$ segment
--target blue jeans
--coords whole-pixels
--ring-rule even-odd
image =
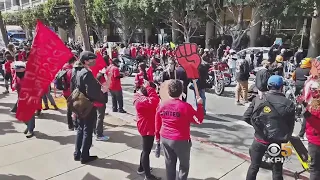
[[[56,104],[53,97],[50,92],[50,91],[49,89],[48,93],[44,94],[42,98],[43,101],[46,107],[48,106],[48,98],[52,106],[55,106]]]
[[[75,158],[88,159],[90,155],[89,152],[90,149],[92,144],[92,140],[94,125],[97,115],[97,109],[95,108],[93,108],[87,117],[88,118],[81,119],[77,119],[78,126],[77,129],[77,134],[75,148],[74,156]],[[82,152],[81,150],[82,147]]]
[[[206,113],[206,100],[205,89],[199,89],[199,94],[203,102],[203,105],[204,113]],[[196,97],[196,94],[195,95]]]
[[[25,123],[27,126],[28,131],[31,133],[33,133],[35,126],[35,116],[33,116],[29,121]]]

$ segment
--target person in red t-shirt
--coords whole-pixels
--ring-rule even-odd
[[[123,96],[121,84],[121,80],[120,79],[124,77],[124,75],[120,73],[119,67],[120,61],[119,59],[115,58],[113,59],[112,60],[112,64],[107,68],[106,73],[110,73],[112,74],[111,76],[109,88],[112,99],[112,106],[113,112],[115,112],[126,113],[126,112],[123,108]]]
[[[5,77],[4,75],[5,85],[6,91],[3,93],[5,94],[9,93],[9,81],[11,86],[12,84],[12,62],[14,61],[14,57],[9,54],[8,54],[4,57],[6,58],[6,62],[4,63],[5,71]]]
[[[132,58],[136,58],[137,54],[137,49],[134,44],[131,48],[131,56]]]
[[[117,48],[115,47],[113,47],[111,54],[112,58],[118,58],[118,54],[119,56]]]
[[[106,65],[103,69],[99,71],[96,78],[99,82],[101,84],[101,88],[105,90],[103,90],[105,98],[105,103],[103,103],[103,106],[99,107],[97,107],[97,118],[94,124],[94,132],[96,136],[96,140],[99,141],[105,141],[109,140],[109,137],[104,135],[103,132],[103,126],[105,115],[106,107],[106,103],[108,103],[108,90],[110,83],[110,75],[106,73],[107,67],[110,65],[108,56],[104,56],[104,58]]]
[[[156,131],[156,141],[159,143],[161,135],[161,141],[165,156],[166,168],[167,180],[176,180],[176,169],[177,157],[180,163],[179,174],[179,179],[187,179],[189,171],[190,153],[191,148],[190,127],[190,123],[198,124],[202,124],[204,117],[204,112],[201,98],[197,96],[197,110],[194,110],[192,106],[184,101],[180,100],[183,90],[183,83],[179,80],[171,80],[168,84],[168,95],[172,98],[162,103],[158,108],[156,114],[155,133]],[[193,117],[195,116],[197,120]]]
[[[160,100],[154,88],[150,87],[148,83],[142,86],[134,95],[134,104],[137,114],[137,127],[139,132],[142,137],[142,150],[140,158],[140,165],[138,169],[138,174],[145,174],[145,180],[158,180],[162,179],[151,174],[150,169],[150,161],[149,157],[153,146],[155,134],[155,116],[156,110]]]
[[[63,95],[65,98],[67,100],[71,94],[71,80],[72,74],[73,64],[77,61],[75,57],[73,57],[63,66],[62,70],[64,70],[66,71],[66,75],[65,73],[64,78],[65,76],[64,81],[65,79],[64,84],[65,82],[64,86],[66,87],[63,91]],[[73,122],[72,115],[72,111],[71,109],[67,107],[67,116],[68,126],[69,130],[73,130],[77,128],[76,126],[76,122]]]
[[[139,89],[143,85],[145,81],[149,81],[147,72],[146,71],[147,66],[146,65],[145,63],[140,63],[139,66],[139,73],[136,74],[135,79],[135,91]]]

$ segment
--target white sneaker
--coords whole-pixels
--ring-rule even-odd
[[[107,141],[111,138],[107,136],[104,136],[98,137],[97,135],[96,140],[97,141]]]

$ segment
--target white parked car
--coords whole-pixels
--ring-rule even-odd
[[[267,60],[268,58],[268,53],[270,49],[270,47],[251,47],[241,50],[238,52],[236,53],[239,55],[244,52],[246,52],[246,59],[250,60],[248,59],[250,59],[250,55],[251,51],[254,51],[254,55],[255,55],[261,50],[263,50],[263,60]]]

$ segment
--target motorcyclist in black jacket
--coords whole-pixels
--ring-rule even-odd
[[[249,151],[251,158],[251,164],[248,170],[246,180],[255,180],[260,167],[261,167],[263,157],[266,151],[269,152],[270,145],[278,144],[280,148],[282,143],[286,143],[290,138],[292,134],[294,128],[295,116],[295,106],[293,102],[286,98],[282,92],[283,85],[283,81],[282,76],[274,75],[269,78],[268,83],[269,92],[265,93],[262,97],[258,97],[254,98],[252,102],[244,114],[243,119],[244,121],[253,126],[255,130],[254,139]],[[272,172],[273,174],[273,180],[283,180],[283,162],[278,162],[273,164]]]

